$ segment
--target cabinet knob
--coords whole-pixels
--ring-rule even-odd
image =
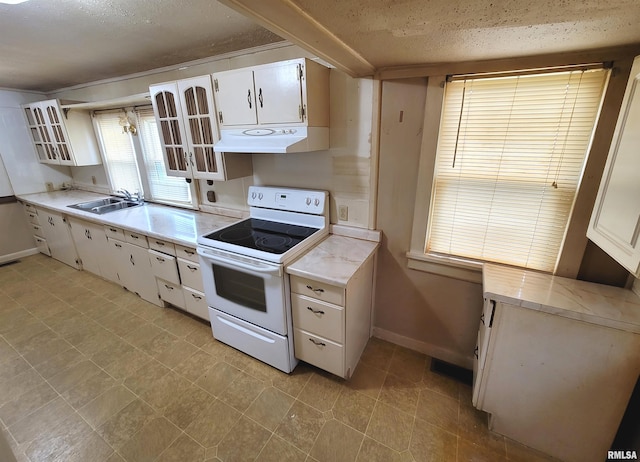
[[[251,89],[248,89],[248,94],[247,99],[249,108],[250,108],[251,110],[252,106]]]

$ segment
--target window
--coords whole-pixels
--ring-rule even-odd
[[[192,198],[196,197],[193,184],[189,184],[182,178],[166,176],[161,146],[154,115],[151,107],[137,108],[134,113],[121,110],[98,112],[95,119],[95,123],[102,150],[107,173],[112,190],[126,189],[133,193],[139,191],[143,193],[146,200],[187,207],[197,207]],[[136,135],[132,135],[131,131],[123,129],[130,123],[137,125]]]
[[[553,272],[560,252],[608,77],[608,71],[603,69],[578,70],[493,77],[456,78],[446,83],[443,110],[441,118],[428,221],[425,254],[453,256],[465,259],[488,261]]]

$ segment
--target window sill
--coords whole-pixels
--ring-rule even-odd
[[[408,263],[408,267],[412,269],[479,284],[482,283],[482,263],[480,262],[453,257],[423,254],[412,252],[407,252]]]

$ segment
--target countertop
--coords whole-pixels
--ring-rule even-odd
[[[286,272],[290,274],[313,279],[322,282],[346,288],[348,282],[367,259],[375,253],[379,243],[371,241],[336,235],[332,234],[286,268]]]
[[[483,289],[485,298],[488,298],[527,308],[603,326],[640,334],[640,297],[630,290],[599,284],[554,276],[536,272],[490,264],[483,264]]]
[[[80,218],[91,222],[114,226],[190,247],[196,247],[197,237],[238,221],[240,219],[149,203],[140,206],[100,215],[67,207],[71,204],[102,198],[109,196],[80,190],[68,190],[22,195],[17,196],[19,200],[33,205],[60,212],[68,216]]]

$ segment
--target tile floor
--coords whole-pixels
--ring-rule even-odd
[[[346,382],[303,363],[290,375],[284,374],[212,339],[209,325],[172,309],[155,307],[123,289],[86,272],[80,272],[45,256],[37,255],[0,268],[0,424],[19,461],[163,462],[174,461],[382,461],[547,461],[545,457],[487,431],[486,415],[470,406],[470,387],[430,371],[428,357],[377,339],[370,340],[352,380]]]

